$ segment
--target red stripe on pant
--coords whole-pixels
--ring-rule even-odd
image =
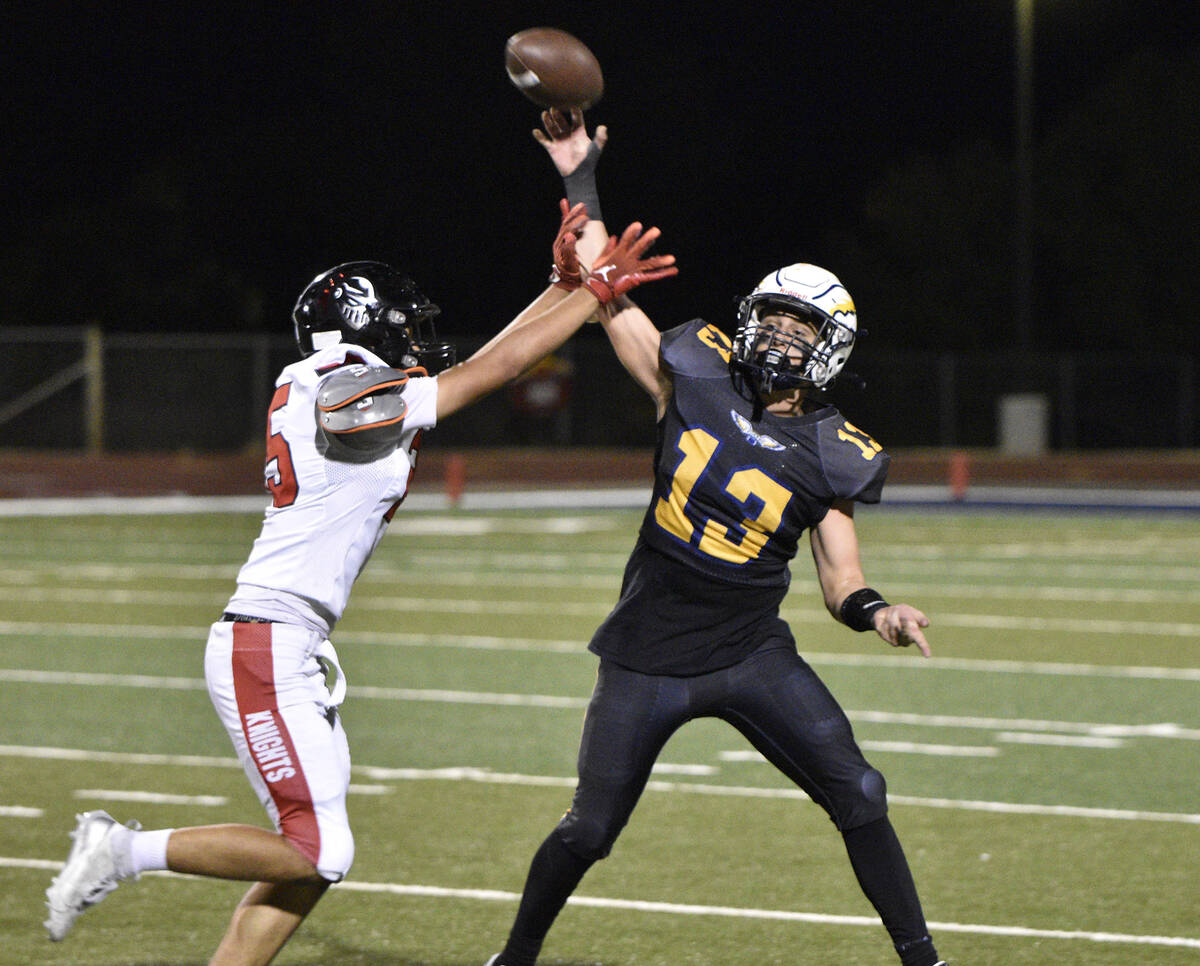
[[[278,709],[271,644],[272,625],[265,623],[234,622],[233,630],[232,671],[241,727],[251,754],[277,808],[282,833],[316,866],[320,851],[320,834],[309,787],[291,736]]]

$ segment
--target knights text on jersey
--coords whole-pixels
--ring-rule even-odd
[[[407,410],[401,444],[391,454],[374,462],[354,463],[329,460],[320,452],[314,407],[318,388],[323,379],[341,366],[356,363],[385,367],[386,362],[360,347],[344,344],[333,345],[285,368],[278,378],[268,417],[266,487],[274,496],[250,555],[238,574],[238,588],[229,605],[230,611],[306,625],[327,635],[344,611],[352,585],[383,534],[395,508],[404,497],[415,466],[420,433],[436,424],[437,378],[412,377],[403,387]]]
[[[659,427],[655,466],[655,493],[640,530],[646,544],[677,561],[715,577],[741,584],[787,584],[787,563],[795,556],[802,531],[818,524],[836,499],[878,503],[890,459],[877,442],[850,423],[831,405],[798,417],[782,417],[766,412],[753,421],[754,404],[735,389],[729,371],[730,341],[719,329],[698,319],[662,334],[661,363],[673,376],[673,394]]]

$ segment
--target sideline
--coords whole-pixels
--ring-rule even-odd
[[[948,486],[898,484],[885,488],[881,509],[920,509],[975,512],[1047,510],[1078,511],[1200,512],[1200,490],[1140,489],[1080,487],[974,486],[960,499],[955,499]],[[411,492],[403,502],[402,509],[418,511],[556,509],[641,509],[647,504],[652,492],[648,485],[635,487],[467,491],[455,502],[442,492]],[[194,496],[179,494],[161,496],[0,499],[0,517],[79,515],[141,515],[197,513],[261,513],[268,503],[265,496]]]

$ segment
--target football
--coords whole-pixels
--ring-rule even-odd
[[[528,98],[542,107],[566,109],[575,108],[586,109],[598,101],[603,93],[603,77],[599,63],[588,47],[570,33],[551,27],[537,27],[518,32],[508,39],[505,50],[505,66],[510,81]]]

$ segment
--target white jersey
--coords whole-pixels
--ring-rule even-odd
[[[279,375],[268,418],[266,485],[274,497],[249,557],[239,572],[237,590],[226,608],[231,612],[305,626],[328,636],[344,611],[353,583],[383,535],[395,509],[405,495],[415,467],[420,432],[436,425],[437,377],[412,377],[402,390],[407,406],[401,443],[390,455],[369,464],[327,460],[318,449],[315,404],[318,387],[325,377],[347,362],[383,366],[387,364],[372,352],[340,342],[287,367]]]

